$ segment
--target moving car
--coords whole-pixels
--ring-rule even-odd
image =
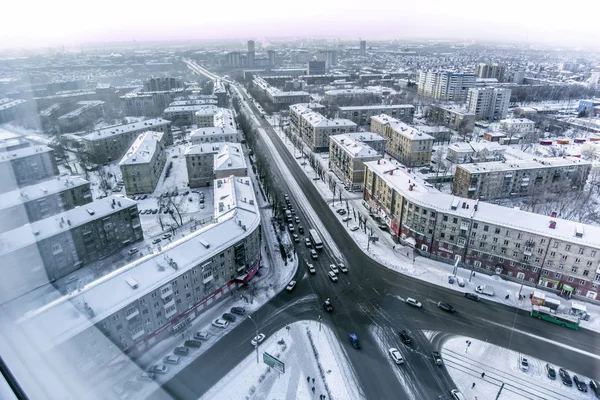
[[[465,292],[464,295],[467,298],[471,300],[478,301],[480,300],[478,295],[473,293]]]
[[[291,224],[288,224],[288,228],[290,232],[294,232],[295,228],[294,228],[293,224],[289,223]]]
[[[333,307],[332,307],[330,299],[327,299],[323,304],[324,307],[327,312],[331,312],[333,311]]]
[[[184,356],[188,355],[190,349],[184,346],[180,346],[175,348],[174,353],[175,355]]]
[[[311,274],[315,274],[316,272],[316,270],[314,266],[313,265],[313,264],[308,263],[307,265],[308,269]]]
[[[286,288],[287,291],[291,291],[295,288],[296,284],[296,281],[292,280],[293,281],[290,281]]]
[[[443,365],[443,361],[439,352],[435,351],[433,351],[432,354],[433,360],[435,364],[439,366]]]
[[[318,259],[318,255],[316,251],[313,249],[310,250],[311,258],[314,259]]]
[[[233,315],[234,314],[238,315],[243,316],[246,314],[246,310],[242,307],[232,307],[230,311]]]
[[[333,282],[337,282],[338,280],[337,276],[336,275],[333,271],[329,271],[328,274],[330,278]]]
[[[228,313],[224,313],[222,316],[223,319],[230,322],[234,322],[236,321],[236,317],[232,314]]]
[[[304,234],[304,229],[302,225],[298,225],[298,231],[300,234]]]
[[[556,372],[554,368],[551,364],[547,363],[545,366],[546,373],[548,378],[552,380],[555,380],[556,378]]]
[[[164,357],[163,362],[167,364],[171,364],[175,365],[179,364],[180,358],[180,357],[174,355],[171,355]]]
[[[403,357],[401,355],[398,349],[394,348],[390,348],[389,351],[390,356],[394,362],[398,365],[404,363]]]
[[[527,358],[526,358],[522,355],[520,355],[519,358],[519,367],[523,372],[527,372],[529,369],[529,364]]]
[[[420,308],[422,307],[422,304],[418,301],[414,299],[409,297],[405,301],[407,304]]]
[[[445,311],[452,313],[456,311],[455,310],[453,306],[448,303],[444,302],[438,302],[438,307]]]
[[[312,245],[310,238],[305,238],[304,242],[305,242],[306,247],[311,247]]]
[[[340,263],[338,266],[340,271],[347,274],[348,270],[343,263]]]
[[[298,243],[296,242],[300,242],[300,239],[298,235],[296,234],[294,234],[292,235],[294,242]]]
[[[330,270],[334,272],[335,274],[339,274],[340,271],[339,271],[338,267],[334,264],[330,264]]]
[[[190,339],[192,340],[187,340],[184,342],[184,346],[191,348],[197,348],[201,347],[202,342],[199,341],[194,339]]]
[[[559,368],[559,375],[561,378],[563,384],[569,387],[571,387],[573,386],[573,382],[569,374],[565,369],[561,368]]]
[[[295,223],[297,223],[297,225],[300,221],[299,217],[296,216],[294,219]]]
[[[587,393],[587,386],[585,382],[579,379],[577,375],[573,375],[573,380],[576,386],[579,391]]]
[[[261,333],[260,333],[251,340],[251,344],[254,346],[256,346],[264,341],[265,337],[265,334]]]
[[[196,332],[194,335],[194,339],[199,340],[204,340],[204,341],[208,340],[209,334],[205,332]]]
[[[219,319],[215,319],[212,323],[213,326],[224,329],[227,328],[228,324],[228,323],[226,320],[218,318]]]
[[[359,349],[362,347],[358,339],[356,334],[352,333],[349,336],[351,344],[352,344],[355,349]]]
[[[399,336],[402,341],[404,344],[409,345],[411,344],[411,340],[409,335],[407,331],[406,330],[402,330],[399,332]]]
[[[148,371],[151,373],[159,373],[163,374],[167,373],[169,369],[164,365],[151,365]]]

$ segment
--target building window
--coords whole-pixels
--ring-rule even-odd
[[[584,254],[584,249],[583,248],[579,248],[579,254]]]
[[[573,282],[574,281],[574,277],[570,277],[566,280],[569,282]]]
[[[575,263],[580,263],[581,259],[579,258],[575,258]]]
[[[578,267],[572,267],[571,272],[573,273],[577,273],[578,269]]]
[[[586,265],[589,267],[590,266],[592,266],[592,261],[587,261]]]
[[[567,255],[562,255],[562,257],[561,257],[563,261],[566,261],[567,259]]]
[[[591,251],[591,256],[594,257],[596,256],[596,251]]]
[[[500,234],[501,231],[500,228],[495,228],[495,234]]]
[[[583,276],[588,276],[589,274],[589,270],[583,270]]]
[[[504,263],[504,258],[500,257],[498,259],[499,264],[500,263]]]
[[[484,231],[487,232],[488,232],[489,228],[489,226],[488,225],[484,225]]]
[[[586,281],[584,280],[580,280],[579,283],[581,285],[585,285]]]
[[[565,248],[566,251],[570,251],[571,245],[566,245]]]

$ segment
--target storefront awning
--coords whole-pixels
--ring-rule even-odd
[[[405,239],[405,242],[411,246],[416,246],[416,241],[413,237],[409,237]]]
[[[562,289],[568,292],[572,292],[576,289],[574,288],[569,285],[563,283],[562,285]]]

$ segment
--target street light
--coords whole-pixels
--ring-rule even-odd
[[[255,330],[256,336],[255,334],[256,344],[256,350],[257,364],[259,364],[259,351],[258,346],[259,348],[258,333],[258,327],[256,321],[253,320],[249,314],[248,319],[250,319],[255,325]]]

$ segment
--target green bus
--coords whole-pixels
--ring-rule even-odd
[[[533,317],[554,323],[568,328],[577,330],[579,327],[579,318],[566,315],[560,315],[556,314],[553,310],[548,307],[535,305],[532,307],[531,316]]]

